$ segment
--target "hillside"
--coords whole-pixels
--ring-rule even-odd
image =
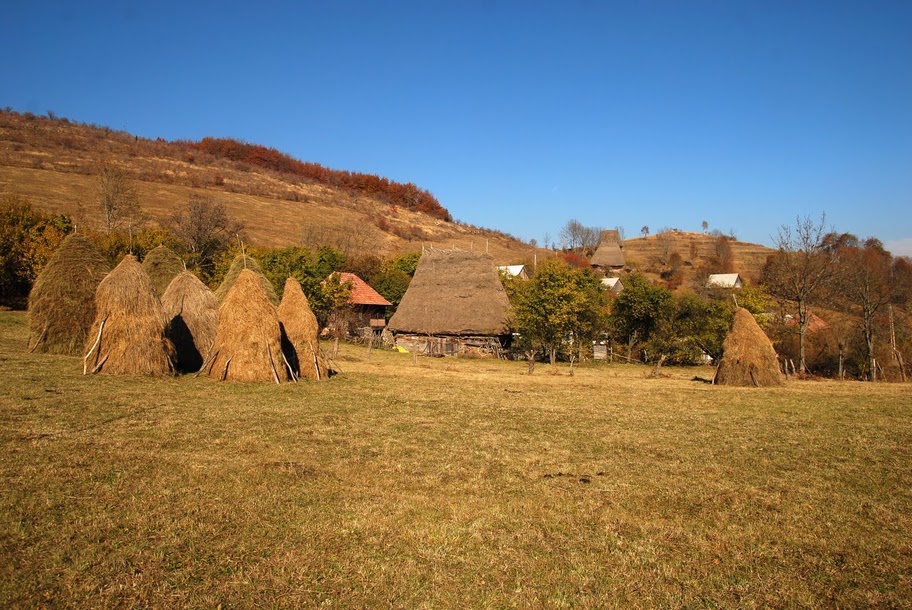
[[[529,263],[549,254],[499,231],[484,229],[450,220],[450,213],[429,193],[412,184],[396,184],[376,176],[328,169],[313,163],[300,162],[264,146],[206,138],[199,142],[152,140],[104,127],[74,123],[65,119],[15,113],[0,110],[0,198],[19,195],[43,210],[71,215],[78,224],[100,227],[100,213],[95,203],[97,175],[101,163],[111,163],[125,170],[135,181],[143,214],[151,224],[167,225],[172,216],[184,209],[191,194],[211,197],[223,203],[231,217],[244,223],[246,239],[255,247],[332,244],[350,253],[369,252],[385,255],[419,251],[425,246],[490,251],[497,264]],[[689,286],[695,271],[714,255],[715,237],[696,233],[668,232],[623,242],[628,264],[659,280],[669,254],[677,251],[683,261],[681,286]],[[731,241],[734,269],[750,281],[756,281],[769,249],[759,245]]]
[[[213,197],[224,204],[231,217],[244,223],[247,240],[254,246],[272,246],[333,244],[349,252],[365,251],[385,254],[416,251],[427,245],[489,251],[499,264],[532,257],[533,248],[510,236],[449,220],[450,214],[429,193],[411,184],[398,185],[380,177],[327,169],[315,164],[299,162],[268,148],[229,141],[206,139],[197,143],[145,139],[103,127],[73,123],[63,119],[1,111],[0,116],[0,198],[12,195],[23,197],[40,209],[72,215],[79,223],[100,226],[100,215],[95,205],[96,174],[101,163],[111,163],[125,170],[135,181],[143,215],[153,224],[166,225],[172,216],[184,208],[191,194]]]

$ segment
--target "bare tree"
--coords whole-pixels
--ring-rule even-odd
[[[139,209],[136,191],[132,181],[124,170],[109,163],[103,163],[100,168],[97,180],[97,198],[106,235],[110,236],[124,220],[134,220],[138,217]]]
[[[593,248],[598,245],[601,233],[601,229],[597,227],[588,227],[584,225],[579,221],[575,219],[570,219],[560,231],[560,237],[564,246],[570,249],[583,248]]]
[[[827,250],[824,238],[827,234],[825,214],[822,214],[819,223],[807,216],[796,218],[795,227],[782,225],[773,240],[779,250],[768,258],[763,271],[764,283],[772,295],[795,303],[798,323],[799,345],[799,372],[806,373],[805,341],[808,324],[808,304],[821,296],[827,284],[833,277],[836,269],[834,253]]]
[[[191,256],[191,264],[196,265],[207,277],[213,269],[216,255],[222,250],[228,247],[232,239],[244,229],[242,223],[234,221],[230,218],[223,204],[209,197],[192,194],[189,198],[186,210],[172,217],[172,231],[184,244]]]

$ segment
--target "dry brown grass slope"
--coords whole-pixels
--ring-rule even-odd
[[[210,196],[224,203],[231,217],[244,223],[249,243],[258,246],[314,245],[320,243],[337,244],[350,251],[389,253],[419,251],[423,245],[489,251],[502,265],[532,257],[533,248],[506,235],[454,222],[446,222],[424,214],[392,206],[384,200],[305,181],[297,177],[193,152],[167,142],[148,140],[105,128],[0,111],[0,197],[15,195],[24,197],[41,209],[75,216],[78,222],[101,226],[95,201],[95,175],[101,162],[112,163],[127,171],[136,181],[141,209],[151,222],[164,225],[176,213],[184,209],[191,194]]]

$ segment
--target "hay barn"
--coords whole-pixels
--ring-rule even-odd
[[[224,302],[226,297],[241,271],[246,269],[254,272],[261,284],[261,287],[269,301],[275,308],[279,303],[279,299],[271,282],[265,277],[259,264],[254,258],[246,254],[239,254],[233,261],[221,284],[215,292],[215,296],[220,303]]]
[[[723,354],[713,382],[719,385],[758,387],[779,386],[785,382],[780,371],[776,354],[772,343],[757,323],[752,314],[744,308],[737,308],[731,328],[723,343]]]
[[[199,371],[208,356],[216,337],[218,324],[218,302],[211,290],[189,271],[182,271],[170,282],[161,299],[163,309],[168,322],[167,335],[174,345],[177,359],[177,369],[181,372],[187,373]]]
[[[255,381],[271,381],[277,383],[292,380],[290,369],[282,350],[282,332],[277,313],[264,288],[264,278],[252,270],[241,268],[220,306],[217,335],[209,359],[201,370],[210,377],[220,380]]]
[[[314,380],[323,380],[328,378],[329,370],[318,344],[319,326],[316,317],[313,313],[299,283],[296,279],[289,277],[284,287],[282,299],[277,311],[283,331],[283,351],[296,376]]]
[[[454,250],[431,249],[423,253],[413,278],[388,326],[393,335],[396,345],[428,355],[452,355],[462,353],[476,353],[502,356],[510,341],[509,319],[511,310],[509,301],[491,256],[487,254]]]
[[[116,268],[101,281],[96,292],[96,311],[94,320],[87,339],[84,361],[84,373],[102,373],[116,375],[165,375],[173,372],[175,355],[172,343],[166,336],[166,320],[161,304],[153,289],[151,281],[133,255],[127,255]]]
[[[99,284],[112,268],[89,237],[72,234],[66,237],[35,280],[28,301],[27,315],[29,330],[29,351],[77,356],[81,356],[95,315],[95,295]]]
[[[185,265],[178,255],[171,249],[162,244],[147,253],[142,264],[143,269],[151,279],[156,295],[161,297],[173,279],[179,274],[185,270]]]
[[[590,266],[603,271],[603,272],[623,270],[626,263],[619,231],[615,229],[613,230],[605,230],[601,232],[599,245],[597,248],[590,261]]]

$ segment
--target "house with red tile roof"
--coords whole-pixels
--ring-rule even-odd
[[[351,285],[350,303],[357,319],[357,325],[361,327],[370,327],[376,330],[384,328],[386,324],[386,308],[393,305],[355,274],[346,272],[338,272],[340,283]]]

